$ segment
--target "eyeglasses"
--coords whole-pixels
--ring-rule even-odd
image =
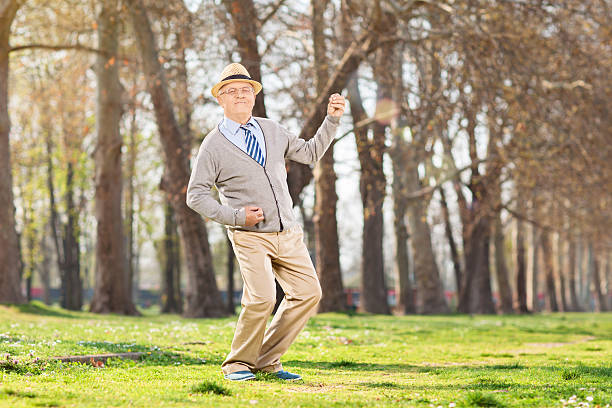
[[[237,96],[240,94],[244,94],[249,95],[254,93],[254,89],[253,88],[249,86],[244,86],[246,87],[236,88],[231,88],[224,91],[218,92],[218,95],[226,94],[230,96]]]

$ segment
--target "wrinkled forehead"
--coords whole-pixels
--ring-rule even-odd
[[[251,83],[244,81],[236,81],[225,85],[219,89],[219,92],[230,89],[231,88],[238,88],[236,89],[242,88],[246,86],[250,87],[254,89]]]

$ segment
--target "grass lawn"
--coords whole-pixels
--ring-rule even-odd
[[[416,316],[398,317],[361,315],[323,314],[314,317],[283,359],[285,369],[303,375],[303,381],[285,383],[259,374],[254,382],[232,383],[224,380],[220,372],[220,365],[229,349],[236,319],[184,319],[175,315],[157,315],[150,312],[139,318],[65,311],[35,303],[19,307],[0,306],[0,407],[313,407],[397,407],[401,406],[434,407],[492,406],[497,407],[612,407],[612,314],[562,314],[527,316]],[[139,361],[113,359],[101,368],[89,364],[49,362],[48,357],[123,352],[145,352]]]

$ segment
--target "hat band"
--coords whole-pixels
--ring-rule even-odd
[[[252,80],[249,76],[240,74],[235,74],[237,75],[232,75],[224,78],[220,81],[222,82],[227,80],[238,79]]]

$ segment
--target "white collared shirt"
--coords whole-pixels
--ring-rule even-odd
[[[231,142],[247,154],[247,148],[244,131],[240,129],[241,124],[234,121],[224,116],[223,121],[219,123],[218,127],[220,132]],[[244,126],[248,128],[254,135],[259,144],[265,163],[266,155],[266,146],[263,132],[256,120],[254,120],[252,116]]]

